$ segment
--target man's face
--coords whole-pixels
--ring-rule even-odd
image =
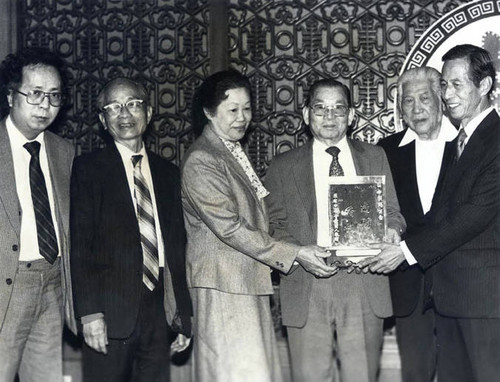
[[[126,82],[117,82],[109,87],[105,94],[104,107],[106,109],[99,114],[100,121],[116,142],[129,147],[137,142],[142,140],[142,137],[151,118],[153,109],[144,102],[141,104],[129,101],[137,100],[141,101],[141,95],[137,87],[130,83]],[[112,106],[118,110],[115,113]],[[124,106],[128,103],[129,106]]]
[[[19,130],[27,139],[31,140],[35,138],[48,127],[55,119],[60,110],[60,106],[56,107],[51,105],[48,97],[45,97],[39,105],[28,104],[26,96],[12,90],[8,96],[8,100],[10,108],[10,115],[15,125]],[[58,70],[52,66],[38,65],[31,65],[23,68],[22,73],[22,82],[18,90],[23,93],[27,94],[32,91],[39,91],[49,93],[61,93],[61,79]]]
[[[473,118],[481,112],[481,102],[484,91],[474,85],[472,81],[469,77],[469,63],[467,59],[463,58],[456,59],[445,61],[442,72],[442,82],[441,82],[443,98],[451,117],[462,122],[465,125]]]
[[[436,138],[439,133],[442,115],[441,102],[439,97],[432,89],[430,81],[410,81],[403,84],[401,99],[401,110],[403,118],[407,125],[422,139],[427,140]]]
[[[352,108],[348,108],[348,103],[343,91],[337,87],[328,87],[319,87],[311,97],[310,104],[303,109],[303,116],[304,120],[309,126],[314,137],[318,140],[330,146],[337,144],[346,134],[348,126],[352,123],[354,116],[354,112]],[[314,108],[319,105],[326,107],[324,116],[315,115]],[[346,108],[345,115],[336,115],[335,109]]]

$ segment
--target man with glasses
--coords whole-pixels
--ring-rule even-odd
[[[76,333],[76,324],[73,315],[71,284],[69,269],[69,183],[74,150],[70,143],[46,130],[54,122],[63,104],[62,61],[53,53],[39,49],[29,49],[20,53],[7,56],[0,67],[2,102],[6,103],[7,117],[0,122],[0,371],[0,381],[12,382],[18,373],[20,381],[62,381],[62,332],[65,317],[70,329]]]
[[[271,231],[274,237],[303,245],[317,244],[321,246],[329,246],[328,193],[329,176],[386,175],[388,233],[390,241],[399,241],[399,235],[405,228],[405,221],[400,213],[388,162],[382,148],[346,138],[346,133],[354,118],[349,88],[334,79],[323,79],[312,84],[302,113],[305,123],[309,126],[314,139],[302,146],[276,157],[269,167],[265,182],[270,194],[266,199],[269,208]],[[282,275],[280,289],[283,325],[287,326],[293,378],[294,382],[307,381],[333,381],[339,374],[342,381],[376,381],[383,335],[383,319],[393,314],[387,277],[356,272],[351,268],[340,268],[337,274],[327,279],[316,278],[299,267],[287,275]]]
[[[164,382],[169,380],[170,351],[183,351],[189,344],[192,309],[186,281],[185,260],[185,234],[180,194],[180,178],[178,169],[166,160],[147,150],[143,142],[143,136],[153,114],[145,86],[126,78],[117,78],[105,85],[97,99],[100,121],[113,140],[106,148],[75,159],[71,184],[71,230],[73,281],[76,317],[81,319],[85,343],[83,350],[83,378],[85,382],[139,381]],[[172,330],[180,334],[170,347]]]

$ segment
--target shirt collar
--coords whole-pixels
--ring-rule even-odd
[[[350,152],[350,150],[348,142],[346,137],[345,135],[342,139],[333,146],[335,146],[339,148],[340,152]],[[313,144],[314,149],[325,153],[327,148],[332,147],[325,143],[315,138],[314,137]]]
[[[143,142],[142,145],[140,152],[134,152],[124,145],[116,141],[114,141],[116,147],[124,163],[129,162],[134,155],[142,155],[144,159],[145,158],[147,157],[145,147]]]
[[[11,146],[18,147],[23,147],[24,143],[36,141],[40,143],[41,149],[45,146],[44,141],[44,136],[45,132],[43,130],[34,140],[28,140],[20,131],[15,125],[10,116],[9,114],[6,120],[6,128],[8,133]]]
[[[464,129],[467,135],[467,139],[470,138],[476,129],[486,116],[494,109],[492,105],[486,109],[473,118],[465,127],[461,123],[460,127]]]
[[[457,136],[458,132],[457,130],[446,116],[443,116],[441,123],[441,128],[438,137],[433,141],[440,142],[448,142],[453,140]],[[408,128],[401,141],[397,147],[401,147],[406,145],[414,141],[422,141],[418,136],[412,129]]]

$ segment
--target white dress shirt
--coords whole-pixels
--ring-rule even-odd
[[[38,243],[36,221],[31,192],[29,170],[31,154],[22,146],[28,142],[36,141],[40,143],[40,166],[45,179],[50,208],[58,245],[59,252],[58,256],[60,256],[61,245],[55,206],[54,195],[44,139],[44,132],[40,133],[34,140],[28,140],[15,126],[9,115],[6,120],[6,129],[8,134],[11,147],[15,178],[16,188],[21,211],[20,246],[19,261],[32,261],[44,258],[40,253]]]
[[[155,227],[157,238],[158,247],[159,265],[160,267],[164,267],[165,261],[165,250],[158,216],[156,199],[153,184],[147,153],[143,145],[139,152],[135,153],[125,146],[115,141],[115,144],[121,157],[125,169],[130,192],[136,213],[137,213],[137,203],[134,194],[134,167],[132,161],[132,157],[135,155],[142,155],[141,164],[141,172],[145,179],[151,196],[154,213]]]
[[[467,126],[464,127],[461,123],[461,128],[464,128],[467,136],[464,142],[464,147],[466,146],[471,136],[479,125],[483,120],[493,109],[493,107],[490,107],[485,110],[472,119]],[[400,242],[400,246],[409,265],[417,264],[417,261],[413,255],[404,241]],[[451,140],[451,134],[444,131],[449,129],[443,125],[441,130],[440,135],[437,140],[444,139],[450,141],[454,139],[458,133],[455,129],[455,135]],[[426,160],[416,156],[417,164],[419,160]],[[421,157],[425,158],[426,153],[424,151]],[[444,147],[445,141],[443,141],[443,151]],[[419,193],[420,191],[420,183],[419,185]],[[445,136],[449,136],[450,136],[446,139]],[[435,162],[440,164],[441,160],[439,162]],[[441,139],[442,133],[444,134]],[[443,122],[445,119],[443,116]],[[442,153],[441,156],[442,159]]]
[[[332,246],[329,230],[328,201],[329,175],[329,170],[332,160],[332,156],[325,151],[329,146],[314,138],[313,145],[313,165],[317,212],[317,245],[327,247]],[[344,176],[357,176],[350,148],[345,136],[335,145],[340,151],[338,157],[339,162],[344,172]]]

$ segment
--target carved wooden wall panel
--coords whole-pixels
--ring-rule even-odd
[[[312,81],[324,76],[334,77],[351,87],[356,111],[356,126],[351,133],[353,137],[372,143],[394,131],[392,115],[395,82],[404,58],[420,35],[442,15],[467,0],[357,0],[343,1],[307,0],[228,0],[229,33],[227,40],[217,43],[228,44],[230,66],[239,69],[250,77],[254,91],[255,103],[253,129],[247,144],[248,151],[261,176],[274,155],[304,142],[306,136],[300,112],[304,95]],[[137,76],[148,86],[155,114],[147,140],[148,147],[178,164],[193,138],[189,117],[192,94],[203,78],[210,73],[209,28],[211,21],[208,0],[21,0],[19,4],[19,45],[24,46],[46,46],[60,53],[70,64],[72,105],[59,129],[59,134],[73,140],[79,152],[86,152],[103,145],[98,130],[95,100],[98,90],[107,80],[120,75]]]

